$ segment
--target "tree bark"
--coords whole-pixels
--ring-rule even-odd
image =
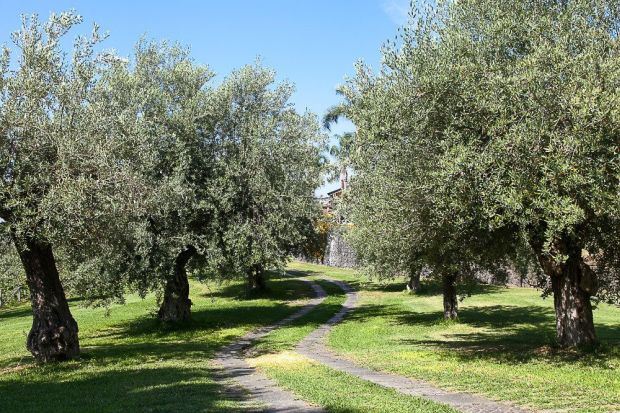
[[[59,276],[52,247],[49,243],[29,237],[21,238],[13,234],[13,240],[24,268],[29,289],[33,316],[33,323],[27,338],[27,348],[38,362],[60,361],[74,358],[79,356],[80,350],[78,335],[78,326],[71,313]]]
[[[456,285],[456,274],[447,274],[442,277],[443,295],[444,319],[449,320],[454,320],[458,318],[458,305]]]
[[[260,264],[253,265],[248,271],[248,287],[249,291],[266,291],[266,283],[264,271],[264,267]]]
[[[181,251],[175,259],[173,272],[170,275],[166,282],[163,300],[158,313],[158,316],[161,321],[174,323],[186,321],[190,318],[192,301],[189,298],[189,283],[186,270],[186,266],[189,261],[197,252],[193,246],[188,246]]]
[[[534,247],[537,257],[546,275],[550,278],[553,295],[556,318],[556,337],[559,345],[565,347],[573,347],[592,346],[597,340],[594,326],[591,302],[591,295],[595,294],[598,287],[596,275],[592,269],[586,264],[581,254],[581,248],[569,239],[555,240],[552,246],[551,254],[542,251],[541,245]],[[561,254],[568,257],[566,261],[559,264],[552,255]]]
[[[409,280],[407,283],[406,287],[408,292],[410,293],[414,293],[418,291],[420,287],[420,277],[421,275],[419,271],[412,271],[410,274]]]

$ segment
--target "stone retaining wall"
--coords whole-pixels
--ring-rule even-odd
[[[336,267],[349,268],[357,267],[357,260],[356,255],[352,248],[345,240],[341,232],[337,230],[333,230],[328,235],[325,257],[325,265]]]

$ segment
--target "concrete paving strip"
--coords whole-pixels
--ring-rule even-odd
[[[214,376],[215,380],[223,385],[230,394],[236,394],[238,399],[245,399],[244,389],[249,395],[249,399],[265,406],[257,411],[284,413],[282,412],[307,413],[325,412],[322,408],[314,406],[300,399],[293,393],[283,389],[275,382],[253,368],[245,360],[245,351],[254,343],[274,330],[286,325],[307,314],[326,298],[326,292],[317,284],[309,280],[299,279],[310,284],[315,293],[315,298],[312,299],[298,311],[275,324],[258,329],[247,334],[237,341],[226,346],[217,352],[213,360],[213,364],[216,369]]]

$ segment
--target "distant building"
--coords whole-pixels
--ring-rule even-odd
[[[339,181],[340,187],[327,193],[327,196],[316,199],[322,204],[324,214],[325,213],[334,213],[336,206],[336,200],[341,197],[343,193],[348,187],[348,171],[345,169],[341,172]]]

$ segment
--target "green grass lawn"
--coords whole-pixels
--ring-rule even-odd
[[[361,412],[387,412],[394,413],[398,412],[437,413],[455,413],[453,409],[430,401],[415,397],[401,394],[392,389],[388,389],[355,377],[318,364],[304,356],[288,351],[275,354],[266,354],[249,361],[255,366],[272,378],[281,385],[293,391],[305,399],[323,407],[329,412],[346,413]]]
[[[286,278],[269,280],[270,293],[263,298],[243,299],[243,286],[239,282],[221,287],[191,282],[191,298],[194,304],[191,323],[178,328],[163,327],[154,317],[156,306],[153,296],[143,300],[135,296],[128,297],[126,305],[113,305],[108,316],[104,309],[83,308],[72,300],[72,312],[79,323],[82,355],[80,360],[50,365],[36,365],[24,347],[25,338],[31,323],[30,309],[27,305],[0,310],[0,412],[26,411],[49,412],[110,412],[125,411],[148,412],[226,412],[250,410],[259,406],[246,402],[232,401],[212,378],[209,363],[216,350],[254,328],[280,320],[303,304],[314,293],[306,283]],[[448,408],[413,397],[400,395],[392,391],[318,365],[298,355],[289,364],[287,355],[301,339],[339,310],[344,300],[344,295],[338,287],[328,282],[319,282],[330,295],[320,306],[307,315],[265,337],[252,349],[251,362],[305,399],[335,412],[356,412],[379,411],[435,413],[452,412]]]
[[[249,363],[277,382],[281,386],[292,391],[303,399],[323,407],[330,412],[346,413],[359,412],[378,412],[404,413],[408,412],[431,413],[453,413],[453,409],[421,398],[403,395],[391,389],[387,389],[355,377],[318,364],[310,359],[293,352],[296,345],[308,334],[325,322],[341,309],[345,297],[341,289],[332,283],[322,281],[318,281],[328,294],[327,298],[313,311],[289,325],[275,331],[262,339],[252,350],[253,358],[249,359]],[[304,272],[294,272],[303,276]]]
[[[620,411],[620,309],[601,304],[594,314],[602,345],[597,351],[585,354],[559,350],[553,346],[554,318],[550,300],[542,300],[534,289],[484,287],[461,304],[460,323],[446,323],[441,320],[441,297],[435,285],[425,285],[425,290],[415,296],[404,294],[402,281],[383,284],[366,282],[351,271],[293,262],[289,269],[316,279],[326,275],[351,282],[360,290],[361,306],[330,334],[329,343],[335,350],[369,367],[431,381],[444,388],[463,390],[540,409],[603,412]],[[193,316],[191,322],[177,328],[162,326],[155,318],[156,305],[153,296],[143,300],[135,296],[128,297],[126,305],[113,305],[108,316],[105,309],[81,308],[77,300],[72,301],[72,312],[79,323],[82,354],[81,360],[49,365],[35,365],[23,344],[31,323],[30,307],[22,306],[0,310],[0,412],[26,411],[49,412],[105,412],[126,411],[149,412],[226,412],[246,410],[255,406],[227,397],[220,385],[213,381],[209,363],[216,350],[252,329],[283,319],[314,294],[307,284],[296,280],[276,277],[269,282],[271,292],[263,297],[243,298],[243,286],[240,282],[223,285],[192,283]],[[303,337],[338,311],[344,299],[342,292],[330,283],[320,282],[330,295],[320,306],[305,316],[263,338],[252,351],[250,362],[301,397],[334,412],[450,412],[449,408],[413,397],[402,395],[320,365],[294,353],[294,347]]]
[[[107,317],[104,309],[85,309],[72,302],[72,311],[79,324],[82,356],[78,361],[41,366],[35,365],[25,347],[25,338],[31,323],[31,314],[28,305],[0,311],[0,412],[117,412],[121,411],[152,412],[194,412],[237,411],[249,407],[238,402],[228,401],[219,385],[212,380],[208,362],[217,349],[254,328],[272,323],[285,317],[296,309],[304,301],[289,301],[312,296],[312,291],[305,282],[287,279],[273,279],[269,284],[271,291],[268,296],[249,300],[238,298],[243,296],[243,286],[239,283],[209,287],[193,281],[191,285],[191,298],[194,304],[191,322],[179,328],[165,328],[154,317],[156,306],[153,296],[143,300],[135,296],[129,296],[126,305],[114,305]]]
[[[590,354],[559,350],[554,345],[555,324],[551,298],[543,300],[536,290],[525,288],[484,287],[460,304],[460,322],[446,323],[441,318],[442,301],[439,288],[427,284],[417,296],[403,293],[404,282],[391,282],[383,285],[360,282],[353,271],[332,269],[327,267],[295,263],[290,268],[316,273],[321,273],[355,282],[360,290],[360,307],[329,335],[329,344],[333,349],[368,367],[430,381],[446,389],[456,389],[485,395],[494,399],[510,401],[537,409],[550,409],[575,412],[620,412],[620,308],[601,304],[594,312],[597,333],[603,345]]]

